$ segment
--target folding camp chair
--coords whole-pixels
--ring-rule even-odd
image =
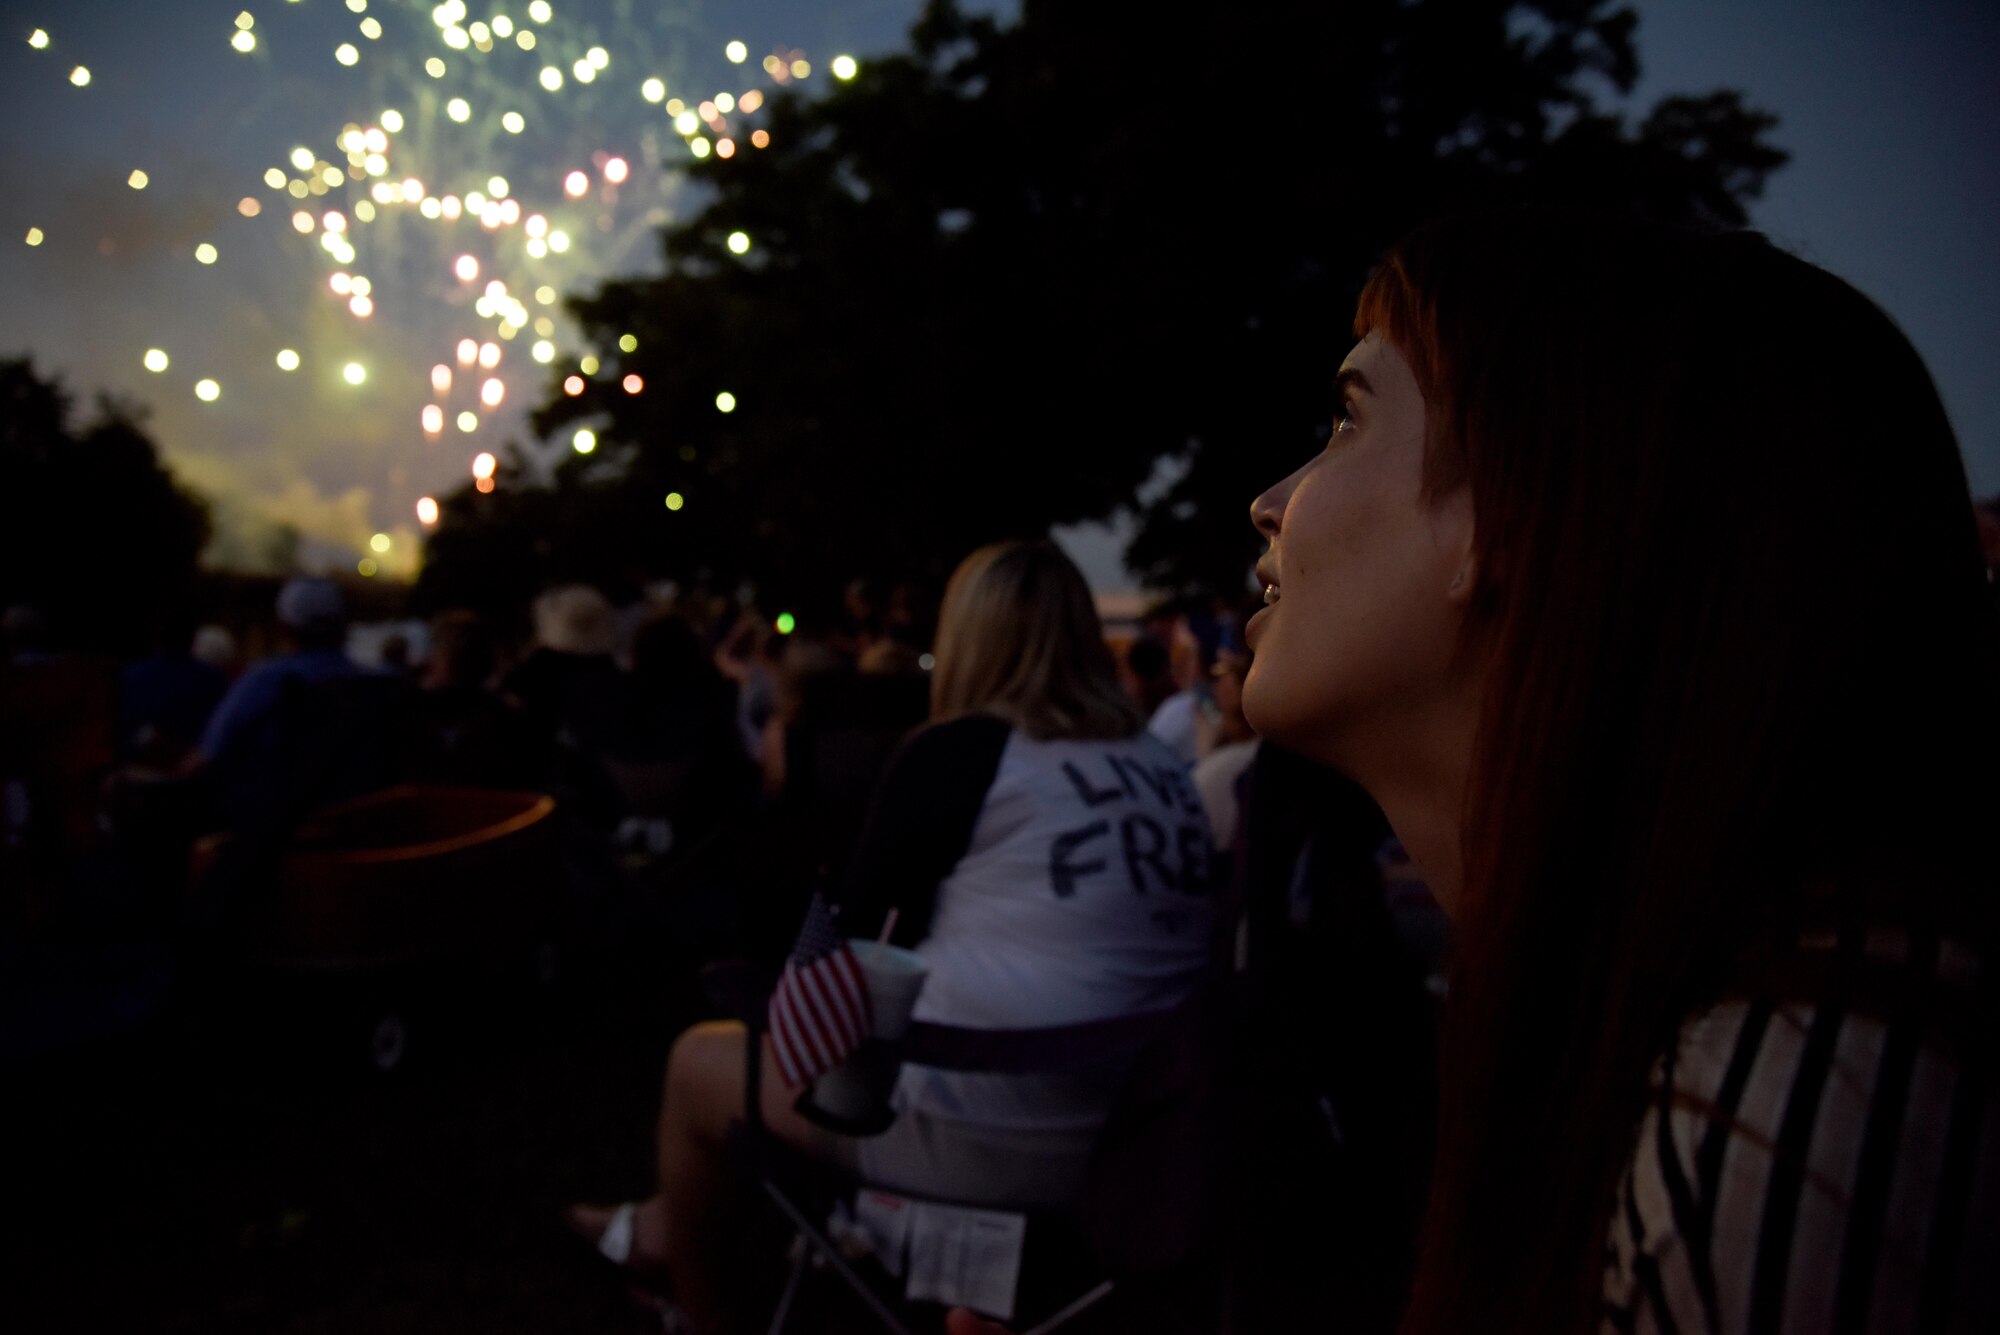
[[[917,1022],[891,1054],[910,1064],[969,1073],[1024,1075],[1099,1070],[1114,1062],[1126,1068],[1123,1083],[1076,1204],[1061,1210],[997,1211],[1025,1218],[1026,1242],[1012,1322],[1023,1335],[1049,1335],[1116,1294],[1127,1295],[1174,1273],[1181,1288],[1200,1270],[1188,1265],[1200,1249],[1213,1158],[1207,1136],[1215,1021],[1214,990],[1205,986],[1173,1008],[1068,1026],[1015,1030],[970,1029]],[[796,1233],[792,1264],[769,1328],[773,1335],[783,1333],[808,1274],[818,1264],[832,1271],[891,1335],[909,1335],[913,1303],[857,1267],[825,1221],[831,1201],[870,1189],[870,1184],[794,1152],[770,1134],[761,1121],[762,1035],[769,980],[742,965],[713,966],[704,978],[710,998],[748,1026],[744,1122],[732,1136],[739,1161]],[[850,1130],[816,1109],[807,1095],[800,1100],[800,1112],[834,1130]],[[982,1203],[916,1199],[914,1203],[992,1210]]]

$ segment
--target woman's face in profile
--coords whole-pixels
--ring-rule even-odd
[[[1260,735],[1327,763],[1367,762],[1366,748],[1405,734],[1413,715],[1441,701],[1450,686],[1457,631],[1473,580],[1470,488],[1462,485],[1450,496],[1426,499],[1422,487],[1426,432],[1425,404],[1408,362],[1380,333],[1371,333],[1347,355],[1338,378],[1334,428],[1323,450],[1252,503],[1252,519],[1271,545],[1258,567],[1268,603],[1245,627],[1255,657],[1242,691],[1245,714]]]

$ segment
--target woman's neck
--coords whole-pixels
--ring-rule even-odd
[[[1461,914],[1463,887],[1463,825],[1477,726],[1477,704],[1469,695],[1417,718],[1405,720],[1365,747],[1362,761],[1342,768],[1374,798],[1444,913],[1455,919]]]

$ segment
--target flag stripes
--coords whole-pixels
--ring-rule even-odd
[[[845,1060],[874,1027],[865,975],[847,942],[839,936],[824,900],[815,895],[798,940],[771,999],[766,1021],[779,1071],[787,1086],[797,1088]]]

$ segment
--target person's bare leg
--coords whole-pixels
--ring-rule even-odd
[[[658,1133],[658,1165],[665,1252],[678,1300],[697,1331],[724,1329],[728,1314],[720,1279],[720,1264],[730,1240],[722,1236],[727,1217],[725,1139],[729,1126],[743,1118],[746,1028],[736,1022],[711,1022],[690,1029],[676,1041],[668,1062]],[[784,1087],[766,1042],[763,1051],[762,1109],[765,1125],[780,1138],[803,1150],[824,1149],[827,1135],[794,1112],[791,1093]]]

